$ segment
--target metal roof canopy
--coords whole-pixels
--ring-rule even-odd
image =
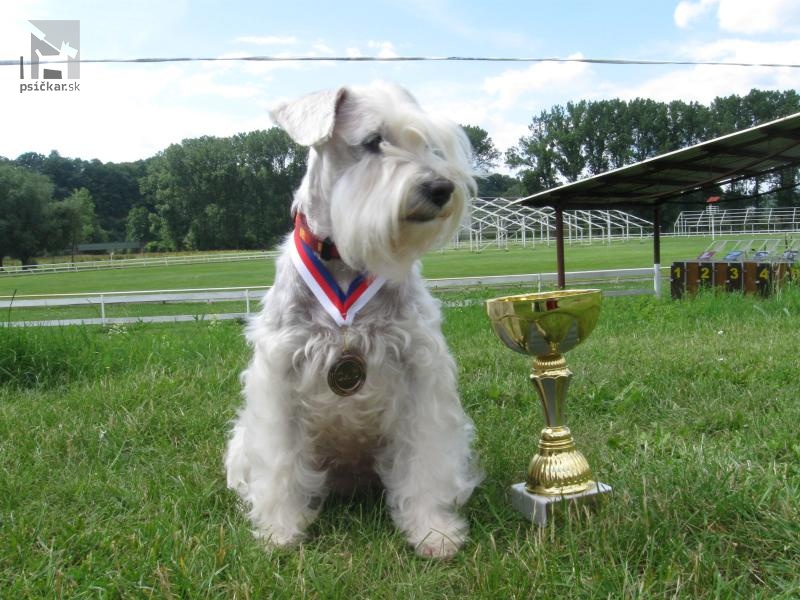
[[[713,187],[772,173],[789,166],[800,165],[800,112],[751,128],[730,134],[620,168],[544,191],[516,201],[520,204],[533,207],[552,206],[556,212],[556,235],[558,286],[565,288],[563,230],[563,210],[568,209],[653,207],[654,229],[654,288],[656,294],[660,294],[660,205],[696,191],[712,191]]]

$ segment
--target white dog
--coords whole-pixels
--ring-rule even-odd
[[[471,450],[472,423],[463,412],[457,392],[456,369],[441,332],[439,304],[429,295],[420,277],[417,259],[428,249],[451,238],[458,227],[475,185],[471,175],[469,142],[459,126],[425,114],[407,91],[394,85],[380,83],[317,93],[277,107],[271,116],[296,142],[310,147],[307,173],[294,197],[295,232],[284,242],[273,287],[265,296],[261,313],[250,322],[247,333],[255,354],[243,376],[245,403],[233,428],[225,459],[228,485],[246,502],[256,535],[279,547],[298,541],[317,514],[328,491],[373,473],[382,481],[393,520],[421,556],[452,556],[465,540],[468,526],[456,512],[480,481]]]

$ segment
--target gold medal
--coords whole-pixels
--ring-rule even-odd
[[[328,373],[328,384],[332,391],[340,396],[349,396],[358,392],[363,385],[366,379],[366,364],[362,357],[351,352],[345,351],[334,364],[330,369]]]

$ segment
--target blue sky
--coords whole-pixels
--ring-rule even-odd
[[[96,1],[16,0],[0,9],[0,59],[16,60],[29,54],[29,19],[79,19],[81,58],[289,56],[444,56],[609,58],[800,63],[800,3],[796,0],[699,0],[512,2],[457,3],[444,0],[374,0],[370,2],[220,2],[189,0]],[[518,142],[534,114],[570,100],[647,97],[662,101],[678,99],[708,102],[718,95],[745,94],[751,89],[800,89],[800,69],[691,66],[617,66],[580,63],[456,63],[216,62],[212,63],[82,64],[79,92],[19,92],[19,66],[0,66],[3,125],[0,131],[0,155],[12,158],[25,151],[48,152],[54,148],[66,156],[113,161],[143,159],[182,139],[204,135],[228,135],[271,126],[267,111],[275,103],[313,90],[380,79],[396,81],[408,87],[427,110],[487,129],[501,151]]]

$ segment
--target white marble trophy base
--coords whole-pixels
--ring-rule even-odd
[[[608,485],[600,482],[586,491],[578,493],[559,496],[548,496],[530,493],[526,489],[526,484],[522,482],[512,486],[511,491],[512,505],[526,517],[540,527],[545,527],[549,516],[554,508],[561,503],[588,501],[592,498],[601,494],[610,493],[613,489]]]

